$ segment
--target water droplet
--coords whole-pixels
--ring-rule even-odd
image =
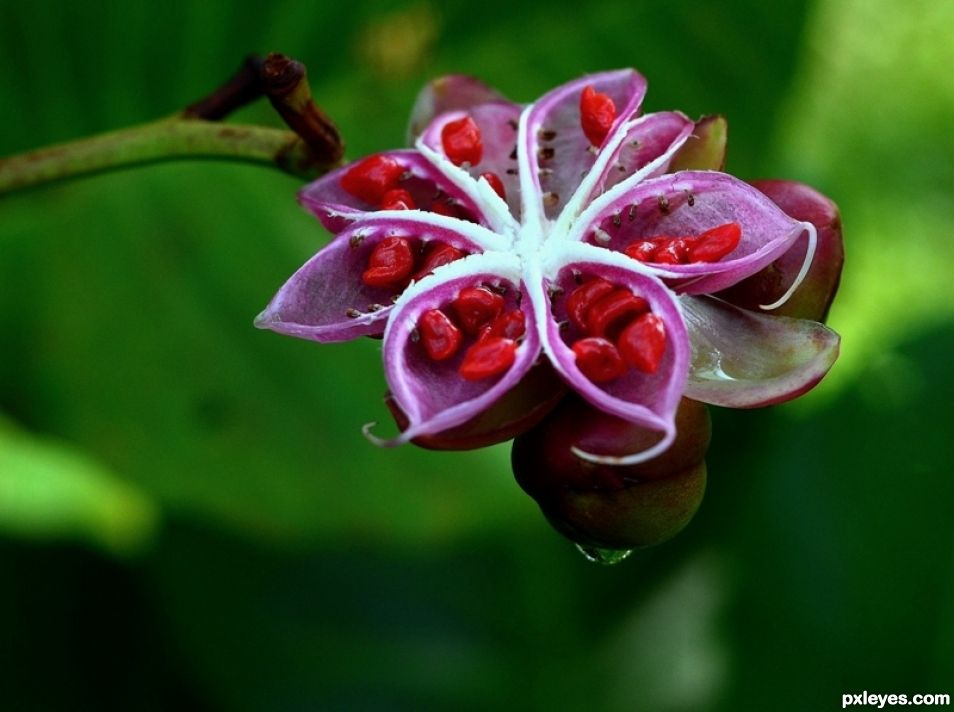
[[[608,566],[616,564],[627,558],[633,553],[633,549],[606,549],[577,544],[576,547],[588,561]]]

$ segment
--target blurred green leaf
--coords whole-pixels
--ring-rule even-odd
[[[954,45],[948,40],[954,23],[954,4],[919,0],[907,4],[893,0],[834,0],[817,4],[810,20],[803,63],[779,126],[776,152],[781,158],[780,173],[808,182],[829,194],[842,208],[847,259],[842,287],[829,321],[843,336],[842,358],[820,390],[826,395],[855,384],[860,370],[914,335],[948,321],[954,314],[954,282],[949,278],[954,260],[954,242],[950,238],[954,209],[949,190],[954,181],[954,143],[947,138],[954,121],[954,75],[948,69],[954,62]],[[816,395],[812,400],[819,406],[825,401]]]
[[[126,555],[139,552],[155,538],[159,518],[157,507],[143,492],[119,478],[88,456],[64,444],[29,436],[0,419],[0,532],[41,540],[85,540],[115,554]]]

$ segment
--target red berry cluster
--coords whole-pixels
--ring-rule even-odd
[[[741,225],[733,222],[718,226],[695,236],[658,236],[633,242],[624,249],[625,254],[642,262],[662,264],[684,264],[702,262],[716,262],[735,250],[741,240]]]
[[[571,346],[576,356],[576,363],[581,372],[593,382],[605,382],[621,377],[630,366],[646,374],[655,373],[665,351],[666,337],[662,319],[651,311],[648,302],[625,287],[619,287],[599,276],[584,282],[569,294],[566,304],[567,315],[571,324],[587,335],[576,340]]]
[[[466,336],[476,340],[466,351],[457,371],[466,380],[475,381],[503,374],[514,362],[519,339],[525,334],[525,314],[519,309],[504,311],[505,301],[501,295],[485,286],[463,288],[450,303],[448,311],[436,308],[425,311],[420,317],[417,325],[420,341],[428,357],[435,361],[446,361],[458,353]]]
[[[420,280],[441,266],[448,264],[464,257],[467,253],[451,245],[436,240],[420,244],[417,239],[406,237],[387,237],[379,242],[371,251],[366,268],[362,274],[362,282],[369,287],[402,289],[412,280]]]
[[[351,195],[382,210],[412,210],[420,208],[409,190],[398,186],[410,176],[405,167],[394,157],[380,154],[368,157],[357,163],[347,170],[340,179],[340,186]],[[429,199],[426,211],[467,220],[473,219],[458,204],[439,191],[437,195]],[[495,189],[499,186],[498,193],[502,193],[503,187],[498,176],[491,173],[483,174]]]

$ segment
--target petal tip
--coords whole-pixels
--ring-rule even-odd
[[[379,447],[388,447],[393,446],[392,442],[388,439],[380,438],[370,431],[378,425],[377,421],[372,421],[364,424],[361,429],[362,435],[370,442]]]
[[[268,330],[272,328],[272,324],[276,321],[270,309],[266,308],[255,317],[253,321],[253,326],[259,329]]]

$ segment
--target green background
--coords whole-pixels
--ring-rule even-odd
[[[282,51],[306,62],[317,100],[337,120],[353,156],[400,145],[414,94],[428,78],[447,72],[473,73],[523,102],[585,71],[635,65],[650,79],[647,109],[726,114],[730,125],[729,170],[743,178],[788,177],[813,184],[841,204],[848,263],[830,324],[843,335],[843,355],[824,384],[798,402],[764,411],[715,411],[708,494],[695,521],[675,540],[607,569],[588,563],[548,525],[511,478],[507,445],[467,454],[375,449],[360,436],[362,423],[386,418],[378,342],[323,346],[253,330],[251,320],[287,276],[328,239],[317,224],[294,204],[295,180],[260,168],[210,163],[178,163],[114,174],[0,198],[0,709],[286,710],[349,709],[821,710],[838,708],[844,693],[954,693],[954,485],[951,475],[954,226],[954,48],[954,4],[927,0],[582,2],[232,2],[1,2],[0,10],[0,156],[169,114],[209,91],[250,52]],[[266,104],[242,110],[234,120],[279,125]]]

